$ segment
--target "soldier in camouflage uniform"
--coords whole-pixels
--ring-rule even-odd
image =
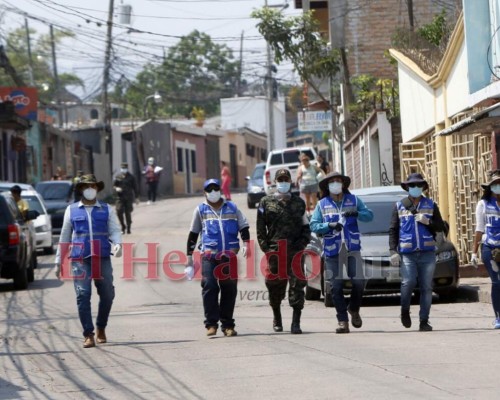
[[[301,253],[309,243],[310,237],[309,222],[305,214],[306,206],[304,201],[298,196],[292,195],[290,191],[291,183],[291,173],[286,169],[281,169],[276,172],[275,179],[277,190],[275,194],[265,196],[260,203],[257,215],[257,236],[260,248],[266,253],[268,267],[266,273],[266,283],[269,293],[269,301],[274,313],[273,328],[275,332],[283,331],[280,305],[286,294],[287,282],[289,282],[289,303],[293,310],[293,317],[291,327],[291,333],[296,334],[302,333],[300,326],[300,318],[304,303],[304,288],[306,284],[302,269]]]
[[[115,178],[113,185],[114,192],[117,196],[116,209],[117,215],[122,228],[122,234],[131,233],[131,227],[132,221],[131,214],[133,210],[134,196],[138,204],[139,200],[139,195],[138,190],[134,176],[128,172],[128,164],[122,162],[120,172]]]

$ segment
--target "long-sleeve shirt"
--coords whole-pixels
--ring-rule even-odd
[[[115,210],[107,204],[96,201],[96,203],[92,205],[84,205],[81,201],[78,206],[84,206],[90,222],[92,220],[91,215],[93,207],[108,207],[108,227],[109,239],[115,244],[122,244],[121,227],[118,221]],[[59,242],[62,243],[71,243],[72,239],[72,228],[70,212],[70,206],[68,206],[65,211]],[[61,260],[61,247],[58,246],[54,264],[60,264]],[[90,240],[93,241],[93,230],[92,223],[90,223],[89,232],[90,230]]]

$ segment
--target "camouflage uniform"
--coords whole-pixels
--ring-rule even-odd
[[[139,194],[134,176],[128,172],[124,173],[121,173],[117,175],[113,183],[113,187],[118,198],[116,202],[116,212],[122,228],[122,233],[130,233],[131,225],[132,221],[131,214],[133,210],[133,206],[134,198],[138,198]]]
[[[292,260],[297,253],[305,249],[310,240],[310,228],[305,214],[306,204],[300,197],[293,195],[287,200],[279,200],[277,196],[271,195],[263,198],[260,203],[257,215],[257,237],[260,247],[265,253],[278,250],[278,240],[286,241],[286,271],[288,279],[266,279],[266,283],[269,293],[269,302],[272,308],[279,307],[286,294],[287,281],[289,281],[289,303],[292,308],[301,310],[304,305],[304,289],[306,282],[303,278],[297,277],[292,268]],[[271,256],[268,261],[269,273],[278,274],[278,256]],[[302,271],[302,261],[300,267]]]

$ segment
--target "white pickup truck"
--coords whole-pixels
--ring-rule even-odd
[[[315,149],[311,147],[295,147],[291,148],[279,149],[271,151],[268,156],[264,176],[264,188],[267,195],[275,192],[276,186],[274,181],[275,173],[280,169],[285,168],[290,171],[292,179],[292,192],[298,192],[299,188],[296,186],[297,170],[300,164],[299,157],[300,153],[304,153],[309,157],[311,164],[317,165]]]

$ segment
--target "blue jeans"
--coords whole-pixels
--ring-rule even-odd
[[[336,309],[338,321],[348,321],[347,305],[343,291],[344,283],[342,266],[347,263],[346,273],[350,279],[352,286],[349,303],[349,309],[355,312],[359,312],[365,287],[365,279],[363,271],[363,265],[360,253],[361,252],[357,251],[348,253],[346,261],[345,256],[339,255],[331,257],[325,257],[326,276],[331,288],[332,298]]]
[[[401,286],[401,308],[404,310],[410,310],[411,297],[418,280],[420,291],[420,310],[419,315],[420,321],[427,321],[429,317],[432,301],[433,279],[436,263],[436,256],[434,251],[421,252],[420,250],[415,252],[406,254],[401,254],[402,259],[401,266],[401,275],[402,279]]]
[[[92,258],[87,258],[82,261],[72,261],[72,273],[74,277],[74,285],[76,296],[79,318],[83,328],[83,335],[86,336],[94,332],[94,328],[91,311],[92,279],[94,281],[99,297],[98,313],[96,321],[97,327],[103,329],[107,326],[108,319],[115,294],[115,290],[113,284],[113,278],[111,261],[109,257],[106,258],[94,259],[94,277],[92,274]],[[100,272],[97,268],[97,261],[100,262]]]
[[[492,250],[494,249],[486,245],[482,245],[481,255],[484,265],[487,270],[489,275],[492,282],[491,292],[491,296],[492,304],[495,315],[496,318],[500,318],[500,281],[499,272],[493,271],[492,266]]]
[[[220,260],[216,260],[215,257],[209,258],[202,257],[202,278],[201,285],[205,319],[204,323],[207,328],[211,326],[217,327],[220,320],[222,330],[235,327],[233,316],[237,294],[237,261],[235,255],[232,259],[231,271],[229,266],[216,268],[221,264],[225,264],[229,263],[229,259],[225,257]],[[221,295],[219,304],[219,292]]]

